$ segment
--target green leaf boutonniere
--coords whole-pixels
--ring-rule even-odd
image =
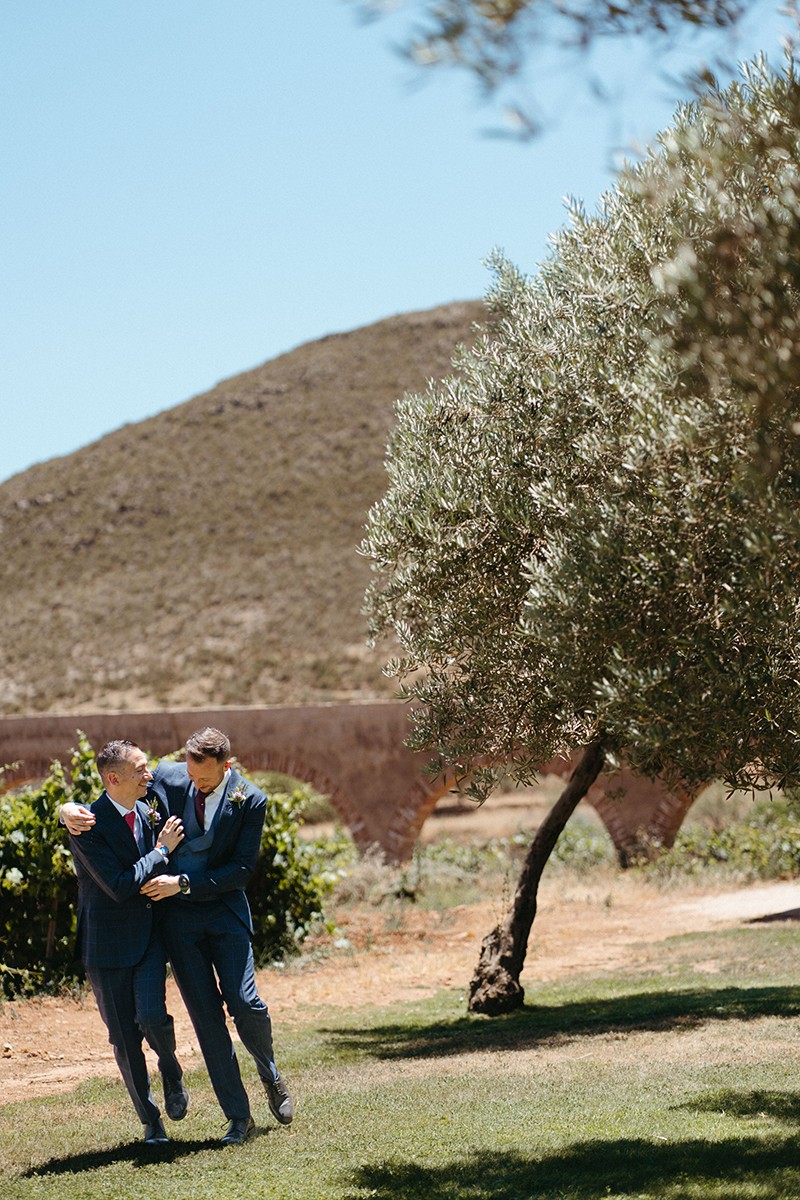
[[[151,826],[154,830],[161,821],[161,816],[159,810],[159,802],[157,797],[150,794],[147,798],[147,818]]]
[[[247,794],[243,787],[240,786],[228,797],[229,801],[238,807],[247,799]]]

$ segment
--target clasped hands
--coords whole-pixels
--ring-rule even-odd
[[[151,900],[158,901],[177,894],[179,890],[179,876],[167,874],[156,876],[147,881],[140,890]],[[167,820],[158,837],[157,846],[163,846],[171,853],[185,836],[182,823],[178,817],[172,815]]]

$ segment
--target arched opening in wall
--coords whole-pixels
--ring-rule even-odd
[[[422,845],[430,845],[448,838],[462,844],[483,844],[495,839],[511,838],[520,835],[532,837],[565,788],[564,777],[549,773],[540,775],[534,785],[522,787],[508,777],[481,805],[452,790],[441,796],[420,830],[419,840]],[[589,802],[583,800],[567,824],[572,833],[588,832],[593,836],[608,836],[609,858],[613,855],[612,842],[603,822]]]
[[[291,797],[295,802],[304,825],[324,822],[336,822],[338,815],[329,795],[307,780],[284,772],[267,770],[250,772],[253,781],[267,794],[282,794]]]
[[[241,762],[242,770],[267,794],[281,793],[289,797],[298,816],[302,836],[312,838],[332,833],[337,827],[343,827],[357,837],[358,820],[352,806],[330,779],[318,771],[309,768],[296,757],[266,752]]]
[[[0,768],[0,795],[30,787],[36,788],[42,785],[47,776],[50,765],[36,763],[32,765],[17,766],[7,769]]]

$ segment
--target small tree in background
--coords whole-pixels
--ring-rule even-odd
[[[797,83],[792,63],[781,76],[756,63],[743,83],[684,108],[645,163],[626,169],[592,218],[577,205],[537,278],[528,280],[496,256],[495,323],[473,350],[460,356],[457,376],[401,403],[387,462],[390,487],[370,514],[364,548],[377,571],[366,602],[374,635],[395,634],[405,655],[389,667],[405,681],[404,696],[417,700],[413,745],[439,749],[442,766],[470,779],[473,795],[486,796],[500,764],[524,783],[556,753],[582,753],[575,776],[533,840],[509,917],[486,938],[471,989],[471,1008],[496,1013],[522,1003],[521,975],[542,869],[562,828],[603,766],[626,759],[634,770],[694,788],[719,775],[733,787],[785,786],[800,779],[800,647],[797,429],[787,418],[798,398],[784,387],[797,344],[798,297],[791,245],[800,208],[800,127]],[[770,470],[759,469],[767,446]]]

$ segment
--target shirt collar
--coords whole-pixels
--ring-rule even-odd
[[[129,809],[120,804],[116,801],[106,792],[108,799],[121,816],[125,817],[129,812],[133,812],[135,816],[139,817],[135,803],[133,809]]]

